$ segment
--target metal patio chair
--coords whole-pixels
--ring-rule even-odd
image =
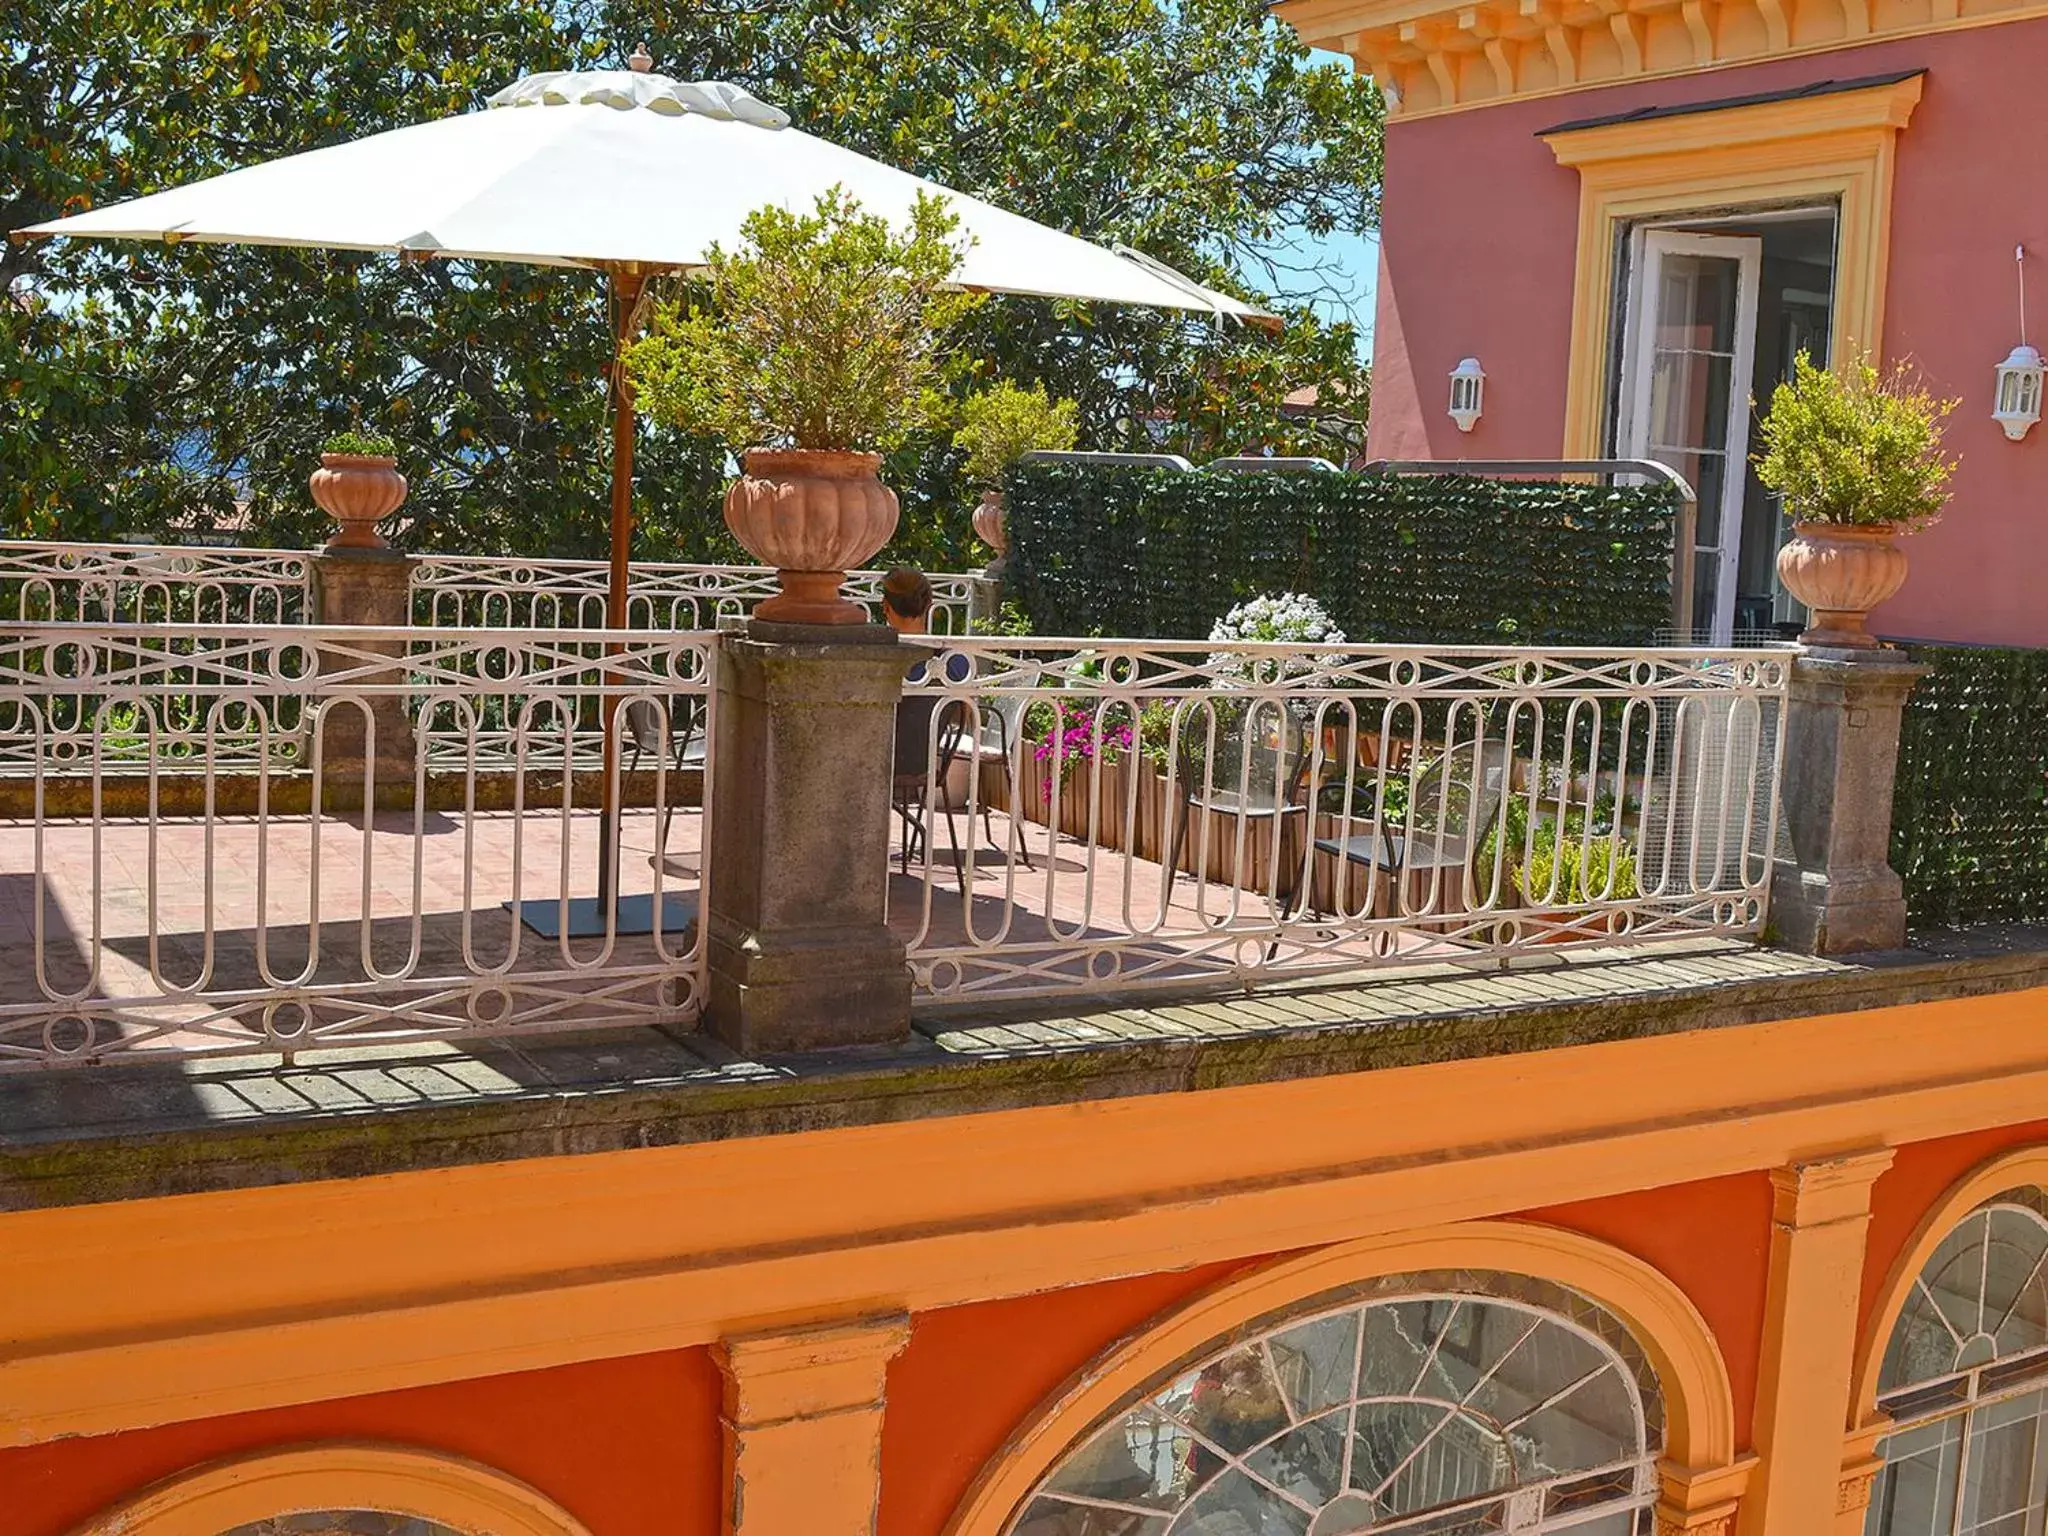
[[[1507,740],[1483,737],[1476,745],[1470,742],[1446,748],[1414,774],[1408,812],[1401,822],[1354,818],[1348,836],[1314,839],[1314,851],[1334,857],[1337,866],[1332,895],[1341,908],[1347,866],[1359,866],[1387,876],[1397,914],[1402,906],[1402,882],[1427,877],[1439,899],[1452,877],[1458,880],[1460,899],[1468,894],[1467,882],[1481,846],[1504,806],[1511,755]]]
[[[1209,752],[1209,731],[1203,707],[1187,710],[1181,725],[1178,778],[1180,794],[1166,853],[1166,901],[1170,903],[1194,815],[1218,814],[1246,824],[1271,826],[1273,838],[1282,839],[1287,822],[1310,813],[1305,789],[1316,755],[1307,722],[1286,704],[1268,700],[1245,700],[1241,719],[1217,726],[1214,753]],[[1292,861],[1281,860],[1278,876],[1285,881]],[[1236,868],[1234,885],[1245,887],[1245,870]],[[1290,910],[1297,891],[1290,884],[1285,902]],[[1198,880],[1207,878],[1206,869],[1193,872]]]
[[[708,743],[702,732],[702,699],[694,695],[676,695],[668,698],[666,740],[661,727],[661,712],[650,698],[629,699],[624,708],[624,730],[632,752],[626,771],[637,771],[645,756],[668,757],[670,767],[678,772],[694,769],[701,773],[706,766]],[[666,843],[676,804],[672,794],[663,805],[659,824],[656,858],[665,854]]]
[[[896,706],[892,782],[892,807],[901,819],[900,868],[908,876],[911,858],[928,856],[933,792],[937,793],[951,836],[951,858],[964,898],[965,881],[956,811],[944,791],[948,770],[974,736],[976,715],[973,705],[964,698],[929,693],[908,695]]]
[[[984,762],[999,762],[1005,785],[1015,843],[1027,869],[1035,868],[1023,837],[1018,801],[1019,788],[1013,748],[1022,740],[1024,717],[1030,702],[1029,692],[1038,686],[1043,669],[1032,665],[1007,672],[989,682],[980,701],[978,729],[964,747],[977,773]],[[985,834],[995,842],[990,801],[982,795],[981,804]]]

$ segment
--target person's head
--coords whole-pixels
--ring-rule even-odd
[[[882,603],[884,620],[897,632],[907,634],[923,634],[927,631],[928,617],[934,598],[931,582],[920,570],[896,567],[887,573],[882,584]]]

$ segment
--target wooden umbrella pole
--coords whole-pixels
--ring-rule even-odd
[[[624,268],[611,274],[615,311],[612,392],[614,408],[612,426],[613,458],[610,521],[610,564],[607,603],[607,626],[614,629],[627,628],[629,567],[633,532],[632,481],[635,433],[632,387],[625,368],[624,353],[633,336],[636,316],[647,279],[645,272]]]
[[[632,484],[635,431],[633,393],[625,365],[625,350],[632,338],[639,304],[647,280],[646,273],[631,267],[612,270],[609,276],[614,317],[614,355],[611,378],[613,407],[609,569],[606,614],[607,629],[622,630],[628,627],[630,557],[633,531]],[[617,887],[620,798],[617,769],[619,759],[618,696],[607,688],[602,707],[604,734],[598,889],[600,911],[612,909]],[[618,642],[607,642],[607,655],[618,654]]]

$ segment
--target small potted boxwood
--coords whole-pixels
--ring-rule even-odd
[[[777,569],[781,591],[754,610],[762,620],[817,624],[867,623],[867,611],[839,594],[844,574],[883,548],[898,524],[898,497],[879,481],[880,454],[917,428],[942,425],[949,413],[940,385],[946,333],[978,299],[951,287],[962,257],[954,238],[958,220],[940,200],[920,195],[907,232],[899,232],[834,187],[804,216],[770,205],[747,216],[738,251],[709,250],[704,301],[657,307],[648,335],[629,348],[625,359],[642,406],[656,419],[685,431],[720,435],[743,455],[744,475],[729,488],[724,505],[727,527],[754,557]]]
[[[981,498],[971,518],[975,531],[997,556],[986,574],[998,576],[1008,547],[1003,479],[1010,467],[1028,451],[1067,451],[1076,443],[1078,408],[1073,400],[1050,398],[1041,384],[1025,390],[1006,380],[969,398],[962,406],[960,427],[952,441],[967,454],[965,469],[970,481],[981,488]]]
[[[1550,816],[1531,818],[1526,798],[1518,795],[1508,798],[1501,815],[1482,842],[1475,872],[1483,890],[1487,888],[1498,864],[1529,925],[1542,931],[1537,942],[1561,942],[1590,935],[1585,921],[1599,902],[1635,900],[1641,893],[1636,852],[1610,823],[1604,826],[1597,815],[1590,832],[1584,811],[1566,811],[1562,822]]]
[[[1897,592],[1907,575],[1907,558],[1895,540],[1935,521],[1946,503],[1954,459],[1942,453],[1942,422],[1958,402],[1937,400],[1900,366],[1884,376],[1861,358],[1823,369],[1802,352],[1795,361],[1793,378],[1778,387],[1759,426],[1764,450],[1755,460],[1760,481],[1781,494],[1796,534],[1778,553],[1780,580],[1811,610],[1812,622],[1800,638],[1807,645],[1848,650],[1877,646],[1867,627],[1870,610]]]
[[[402,505],[408,492],[408,482],[396,469],[395,443],[389,436],[353,429],[329,437],[323,445],[320,468],[311,475],[310,488],[315,503],[337,522],[337,532],[328,540],[327,549],[383,549],[387,544],[375,525]]]

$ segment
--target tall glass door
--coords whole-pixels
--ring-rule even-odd
[[[1696,492],[1697,510],[1692,557],[1692,628],[1714,644],[1726,644],[1732,637],[1738,556],[1740,552],[1750,420],[1749,396],[1757,322],[1761,239],[1651,229],[1638,231],[1628,314],[1625,321],[1619,438],[1626,456],[1654,458],[1681,473]]]

